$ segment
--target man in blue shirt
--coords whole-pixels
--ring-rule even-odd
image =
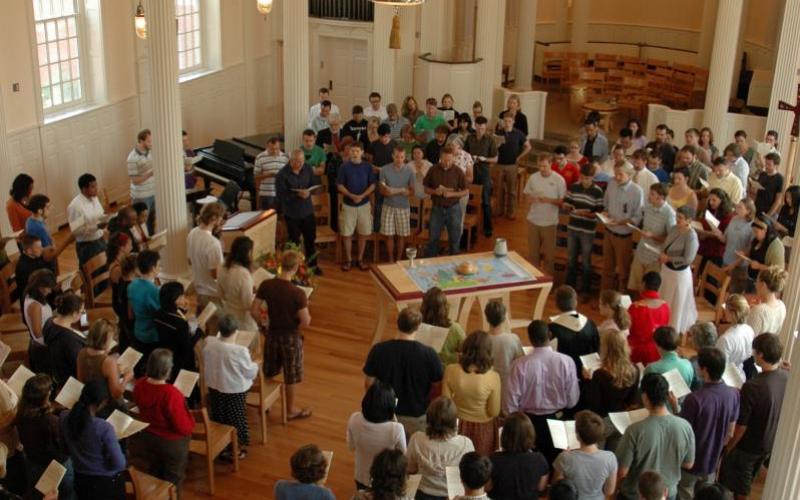
[[[305,155],[301,149],[295,149],[292,153],[290,162],[279,171],[276,177],[276,191],[278,199],[279,213],[283,216],[286,223],[289,241],[298,245],[302,234],[305,256],[310,267],[315,267],[316,274],[323,274],[317,265],[315,244],[316,236],[316,221],[311,196],[312,192],[320,185],[318,177],[314,175],[312,167],[305,163]]]
[[[129,314],[134,322],[134,347],[143,354],[142,360],[146,361],[149,355],[158,345],[158,334],[154,322],[154,315],[160,308],[159,288],[154,282],[160,271],[160,257],[157,252],[150,250],[144,250],[137,255],[137,267],[140,275],[130,283],[127,290],[129,306]],[[137,365],[136,377],[140,376],[143,362]]]
[[[358,257],[357,264],[360,270],[368,270],[368,266],[363,261],[367,238],[371,235],[373,227],[370,196],[375,189],[376,177],[371,164],[362,160],[363,150],[361,143],[356,142],[351,146],[350,160],[342,164],[339,171],[337,181],[338,190],[343,196],[343,203],[339,221],[340,231],[344,241],[345,261],[342,265],[342,271],[349,271],[352,264],[352,234],[357,231],[358,235]]]

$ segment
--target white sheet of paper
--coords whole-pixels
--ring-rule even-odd
[[[7,241],[4,248],[7,256],[10,257],[15,255],[19,253],[18,240],[14,239],[10,239],[12,240]]]
[[[243,346],[249,348],[257,334],[256,331],[241,330],[237,330],[233,335],[234,341],[237,345]],[[217,333],[216,337],[221,339],[221,334]]]
[[[87,224],[85,219],[84,216],[80,215],[78,217],[70,221],[69,220],[69,225],[71,232],[75,232],[80,229]]]
[[[83,390],[84,384],[72,377],[69,377],[68,381],[64,385],[58,395],[56,396],[55,401],[70,410],[79,399]]]
[[[199,378],[199,373],[182,369],[179,372],[173,384],[185,397],[189,397],[193,389]]]
[[[197,318],[198,326],[201,328],[205,329],[206,323],[217,310],[217,306],[213,302],[209,302],[206,307],[205,307]]]
[[[448,498],[452,499],[458,496],[465,494],[464,488],[460,478],[460,471],[458,466],[446,466],[446,479]]]
[[[549,345],[553,351],[558,351],[558,340],[559,339],[555,338],[551,340]]]
[[[626,226],[636,231],[640,232],[644,231],[642,229],[635,225],[630,223],[626,223]]]
[[[693,220],[692,222],[691,220],[690,226],[697,231],[705,231],[704,227],[700,221]]]
[[[70,289],[72,285],[72,282],[77,275],[77,272],[67,272],[59,275],[56,280],[59,287],[62,291],[66,291]]]
[[[602,366],[602,362],[600,357],[598,353],[590,353],[592,354],[583,355],[579,357],[584,367],[592,373],[598,369]]]
[[[620,300],[620,304],[623,308],[627,310],[632,304],[632,299],[630,295],[625,294],[621,296]]]
[[[698,181],[703,188],[708,189],[709,187],[709,183],[704,179],[700,177],[698,177]]]
[[[663,374],[663,375],[669,384],[669,388],[674,394],[676,398],[680,399],[691,393],[691,390],[677,369],[673,369]]]
[[[40,477],[35,486],[36,490],[45,495],[57,490],[65,474],[67,469],[56,460],[52,460]]]
[[[624,434],[628,427],[633,424],[643,420],[648,417],[649,413],[647,409],[643,408],[627,412],[615,412],[609,413],[609,418],[616,429],[622,434]]]
[[[158,251],[167,245],[167,230],[163,230],[151,236],[146,245],[149,250]]]
[[[432,348],[436,353],[440,352],[449,332],[449,328],[437,327],[429,324],[421,323],[415,336],[416,340]]]
[[[722,376],[722,380],[729,386],[734,388],[741,389],[745,381],[741,376],[739,371],[736,366],[731,363],[727,363],[725,370]]]
[[[714,216],[710,211],[711,210],[706,210],[704,215],[705,219],[709,224],[711,226],[714,228],[718,228],[720,223],[719,219]]]
[[[120,373],[123,374],[132,371],[135,366],[139,362],[143,355],[142,353],[136,350],[129,346],[119,357],[117,361]]]
[[[412,474],[407,477],[405,490],[406,492],[406,498],[415,498],[416,493],[419,487],[421,479],[421,474]]]
[[[786,235],[788,236],[783,237],[781,241],[782,241],[783,245],[788,248],[791,248],[793,244],[793,237]]]
[[[524,346],[522,347],[524,355],[528,355],[532,353],[533,351],[533,346]]]
[[[322,453],[325,458],[326,462],[325,474],[321,482],[324,485],[327,481],[332,463],[333,457],[333,451],[323,450]]]
[[[756,141],[756,145],[755,147],[756,151],[759,155],[763,156],[769,153],[772,149],[770,145],[765,142],[760,142]]]
[[[660,249],[644,241],[640,241],[638,244],[642,245],[644,248],[652,252],[660,255],[661,251]]]
[[[570,449],[576,449],[580,448],[575,429],[575,421],[564,421],[549,419],[548,418],[547,423],[551,436],[554,448],[565,450]]]
[[[118,439],[124,439],[148,427],[148,423],[139,421],[134,419],[128,415],[118,410],[114,410],[110,416],[106,419],[112,426]]]
[[[9,355],[11,351],[11,347],[3,342],[1,340],[0,342],[0,367],[4,364]]]
[[[218,198],[212,195],[208,195],[196,201],[197,204],[203,205],[213,203],[218,201]]]
[[[263,281],[274,278],[275,276],[264,268],[260,267],[252,273],[252,277],[255,288],[257,291]]]
[[[20,365],[8,380],[7,384],[18,397],[21,396],[22,390],[26,382],[35,375],[33,372],[23,365]]]
[[[314,288],[310,287],[303,286],[297,285],[305,294],[308,301],[310,298],[314,291]]]
[[[598,220],[600,220],[603,224],[608,225],[611,219],[599,212],[595,214]]]

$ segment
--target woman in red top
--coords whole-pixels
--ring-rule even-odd
[[[10,192],[11,197],[8,201],[6,207],[8,218],[13,231],[16,232],[24,229],[26,220],[32,213],[27,206],[28,199],[32,193],[34,183],[33,178],[28,175],[23,173],[18,175],[14,180]]]
[[[571,140],[569,143],[569,151],[566,156],[567,160],[573,163],[576,163],[579,167],[585,164],[589,164],[589,159],[584,156],[581,152],[579,142],[576,140]]]
[[[580,175],[580,168],[578,164],[567,160],[566,157],[568,151],[566,147],[562,145],[557,145],[554,150],[554,160],[552,164],[553,171],[561,175],[565,181],[567,189],[573,184],[579,181]]]
[[[194,425],[194,419],[189,411],[183,394],[167,380],[171,373],[173,361],[171,350],[160,348],[152,352],[147,361],[146,376],[138,380],[134,389],[134,400],[140,411],[140,419],[150,425],[131,439],[131,454],[137,466],[144,464],[144,471],[156,477],[172,482],[178,488],[179,494],[184,479],[188,456],[190,439]]]
[[[628,310],[631,320],[630,332],[627,340],[631,349],[631,360],[634,364],[640,362],[646,365],[661,358],[653,338],[653,333],[657,327],[668,325],[670,320],[670,313],[669,304],[659,297],[658,290],[661,284],[661,276],[656,272],[647,272],[643,278],[644,289],[641,293],[639,300],[632,304]]]
[[[725,241],[724,232],[734,215],[734,207],[727,193],[719,188],[715,188],[710,191],[706,210],[710,212],[719,221],[719,225],[716,229],[704,218],[700,221],[703,227],[703,231],[696,231],[700,240],[700,244],[698,252],[702,257],[701,270],[704,266],[706,261],[713,261],[717,266],[722,266],[722,260],[725,250]]]

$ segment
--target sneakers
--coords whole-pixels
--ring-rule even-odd
[[[227,462],[233,462],[233,455],[230,450],[226,449],[219,455],[220,459]],[[238,459],[241,460],[247,457],[247,452],[245,448],[241,448],[238,455]]]

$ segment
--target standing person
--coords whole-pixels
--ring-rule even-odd
[[[443,368],[450,364],[457,362],[462,343],[466,336],[464,331],[459,323],[450,319],[450,305],[446,295],[442,289],[438,287],[432,287],[425,292],[422,299],[422,303],[419,310],[422,316],[422,322],[428,325],[448,329],[448,333],[438,355],[441,361]]]
[[[323,87],[318,90],[319,101],[311,106],[308,113],[308,120],[309,126],[315,117],[319,116],[322,107],[322,103],[325,101],[331,102],[330,107],[331,107],[330,114],[339,116],[340,112],[338,106],[331,101],[330,92],[328,88]]]
[[[366,108],[364,112],[364,116],[368,118],[373,117],[377,117],[381,120],[384,120],[388,118],[388,114],[386,109],[381,103],[382,99],[381,95],[377,92],[374,91],[369,94],[368,100],[370,105]]]
[[[418,431],[424,430],[426,425],[426,412],[429,394],[439,392],[443,375],[442,365],[434,350],[416,340],[415,335],[423,318],[416,309],[405,308],[399,313],[397,323],[398,331],[394,339],[381,342],[372,347],[367,357],[363,370],[365,377],[365,386],[368,390],[378,380],[393,387],[397,399],[396,410],[397,421],[401,423],[405,430],[405,435],[409,438]]]
[[[6,210],[9,222],[13,231],[16,232],[24,229],[27,218],[31,216],[32,212],[28,206],[28,201],[33,191],[34,179],[26,173],[20,173],[14,179],[10,191],[10,197],[6,205]]]
[[[397,448],[386,448],[379,452],[372,463],[369,472],[371,481],[368,490],[359,490],[352,500],[406,499],[407,485],[407,460],[404,452]]]
[[[738,252],[748,252],[753,237],[752,224],[755,214],[755,206],[753,201],[749,198],[745,198],[735,205],[734,215],[725,229],[721,241],[724,246],[724,250],[722,258],[722,270],[730,275],[734,281],[738,275],[742,280],[746,272],[747,262],[739,258]]]
[[[677,370],[688,386],[692,384],[694,376],[694,369],[690,361],[679,356],[678,349],[680,341],[680,337],[677,331],[673,328],[669,326],[663,326],[656,329],[653,335],[654,340],[657,345],[660,356],[659,360],[649,364],[645,369],[645,374],[655,373],[664,374],[674,369]]]
[[[669,190],[667,199],[670,205],[676,210],[685,205],[691,206],[696,209],[699,205],[697,195],[690,187],[688,183],[689,175],[688,169],[677,164],[671,175],[672,184]]]
[[[169,349],[172,354],[172,371],[168,380],[174,380],[182,369],[193,371],[197,371],[196,360],[194,346],[200,337],[200,329],[193,330],[184,316],[188,307],[188,303],[183,286],[180,282],[168,282],[161,287],[159,294],[161,307],[154,320],[159,337],[158,347]]]
[[[598,330],[601,336],[604,332],[609,331],[620,333],[622,337],[628,337],[631,320],[628,311],[628,305],[623,304],[622,294],[612,290],[602,290],[600,294],[598,302],[598,309],[604,321],[598,325]]]
[[[393,150],[392,157],[393,161],[381,168],[379,176],[379,185],[384,197],[383,207],[381,211],[381,218],[380,231],[386,238],[387,252],[390,263],[401,259],[404,251],[406,238],[411,235],[409,197],[414,195],[415,179],[414,172],[410,166],[405,163],[405,151],[402,146],[396,145]]]
[[[663,249],[659,259],[662,265],[661,270],[662,283],[659,292],[662,298],[670,304],[671,317],[670,325],[680,333],[685,332],[697,320],[697,311],[694,296],[694,291],[691,267],[699,248],[699,241],[696,231],[692,228],[691,223],[695,215],[695,210],[687,205],[677,209],[676,225],[670,228],[663,245]]]
[[[337,182],[339,192],[343,197],[343,203],[339,222],[341,234],[343,238],[345,254],[345,260],[342,266],[342,271],[349,271],[354,262],[352,258],[352,235],[357,232],[358,254],[356,264],[363,272],[370,268],[363,260],[367,239],[371,235],[373,226],[370,196],[375,189],[376,177],[371,164],[362,160],[363,150],[360,143],[353,143],[350,154],[350,160],[342,164],[338,173]]]
[[[650,271],[643,276],[643,288],[638,300],[629,307],[629,314],[631,318],[631,325],[628,340],[631,350],[631,361],[635,363],[642,363],[646,365],[659,359],[659,354],[653,339],[653,333],[659,327],[669,325],[670,315],[670,308],[668,303],[659,296],[659,291],[662,281],[659,273]]]
[[[445,146],[442,151],[440,162],[430,168],[423,182],[425,189],[425,193],[432,197],[433,206],[431,211],[429,233],[430,239],[426,247],[426,256],[431,257],[437,256],[439,251],[439,245],[442,229],[446,228],[450,254],[455,255],[459,253],[460,243],[463,227],[463,212],[459,203],[459,199],[469,194],[464,173],[454,165],[454,152],[452,146]]]
[[[546,457],[536,448],[537,438],[536,433],[529,417],[520,411],[509,415],[505,418],[500,448],[490,456],[492,463],[492,486],[488,497],[498,500],[527,500],[536,499],[546,491],[549,477],[549,467]]]
[[[735,144],[739,147],[742,157],[747,163],[749,169],[749,165],[752,161],[757,151],[748,143],[748,136],[745,130],[737,130],[734,135],[734,140]]]
[[[615,289],[624,293],[624,289],[627,285],[632,251],[632,234],[633,230],[628,224],[638,226],[642,218],[643,194],[640,187],[630,180],[634,170],[626,163],[614,167],[614,177],[608,184],[604,197],[604,203],[605,213],[608,219],[605,237],[603,241],[603,276],[601,287],[605,289]],[[615,275],[617,279],[617,287],[613,287]]]
[[[145,250],[137,255],[137,266],[139,274],[128,286],[127,293],[129,304],[129,318],[134,321],[133,338],[133,346],[142,353],[145,360],[151,351],[157,347],[158,333],[154,323],[154,317],[160,307],[159,286],[154,282],[161,270],[160,263],[160,254],[151,250]],[[141,372],[141,367],[138,368],[137,375]]]
[[[673,169],[677,149],[669,142],[669,127],[665,124],[656,125],[654,141],[649,142],[645,148],[651,151],[660,153],[660,156],[664,170],[668,173],[671,173]]]
[[[386,124],[378,124],[377,129],[378,138],[368,144],[364,155],[367,161],[371,164],[376,183],[381,167],[393,162],[393,151],[397,143],[391,136],[391,128]],[[380,228],[383,200],[382,192],[379,190],[375,190],[373,216],[373,232],[379,232]]]
[[[268,140],[265,151],[257,155],[255,159],[254,173],[256,184],[258,184],[258,205],[261,210],[274,209],[278,209],[276,186],[276,177],[278,173],[289,161],[288,156],[280,150],[280,139],[276,136],[271,136]]]
[[[417,102],[413,96],[407,95],[403,101],[401,108],[401,112],[402,116],[406,118],[412,126],[413,126],[418,118],[424,114],[424,113],[419,107]],[[435,108],[435,102],[434,105]]]
[[[527,118],[521,110],[521,105],[519,96],[516,94],[512,94],[507,98],[506,109],[500,112],[498,118],[499,122],[502,122],[506,116],[511,116],[513,119],[513,126],[527,137],[529,135],[529,131]]]
[[[576,370],[576,375],[580,376],[583,366],[580,356],[598,352],[600,341],[597,327],[593,321],[577,311],[577,294],[573,288],[567,285],[561,285],[555,291],[555,301],[559,314],[551,317],[548,327],[551,338],[558,340],[558,352],[570,356],[574,363]]]
[[[127,160],[127,171],[130,182],[131,204],[141,201],[148,205],[149,211],[148,227],[150,234],[155,234],[155,183],[151,152],[152,146],[152,137],[150,129],[143,129],[137,135],[137,144],[129,154]]]
[[[316,144],[316,131],[309,129],[303,130],[302,141],[300,148],[304,155],[305,163],[313,169],[314,174],[318,179],[325,175],[326,157],[324,149]]]
[[[724,158],[718,157],[713,162],[712,169],[713,175],[710,175],[708,181],[708,190],[719,189],[726,193],[731,201],[737,202],[745,196],[745,192],[739,179],[735,174],[733,174],[728,163]]]
[[[482,186],[481,203],[483,218],[483,232],[487,238],[492,236],[493,232],[491,202],[491,197],[493,188],[491,170],[492,166],[498,162],[498,151],[495,140],[487,133],[488,121],[484,116],[475,118],[475,131],[467,137],[464,150],[472,156],[474,161],[474,183]]]
[[[725,301],[724,308],[725,322],[732,325],[716,340],[716,346],[724,355],[727,362],[733,365],[744,381],[746,377],[743,364],[752,354],[752,342],[755,337],[754,329],[746,323],[750,308],[745,296],[738,294],[731,294]]]
[[[643,403],[649,414],[647,418],[628,427],[616,451],[619,467],[618,478],[620,482],[618,499],[638,500],[637,483],[642,472],[652,469],[660,471],[668,491],[669,498],[674,498],[677,493],[677,486],[681,476],[681,469],[692,469],[695,461],[695,442],[692,428],[688,422],[681,418],[671,415],[666,407],[669,391],[669,385],[662,375],[653,373],[643,376],[641,387]]]
[[[329,120],[331,113],[331,102],[326,100],[320,103],[320,109],[319,113],[308,125],[308,129],[314,131],[312,132],[318,133],[322,130],[329,128]]]
[[[457,130],[457,120],[459,113],[454,108],[454,99],[451,94],[445,93],[441,99],[441,106],[437,109],[441,112],[446,124],[451,132]]]
[[[731,201],[726,192],[718,188],[714,188],[709,193],[706,208],[707,212],[715,217],[719,222],[718,226],[712,226],[704,216],[701,221],[703,229],[697,231],[700,242],[698,253],[702,258],[700,270],[704,268],[706,262],[710,261],[719,266],[722,265],[725,248],[725,238],[724,234],[734,215],[734,206]]]
[[[85,384],[80,397],[71,410],[66,411],[60,415],[60,430],[64,445],[73,462],[75,473],[75,491],[78,500],[125,500],[125,476],[126,460],[112,425],[105,420],[96,416],[97,412],[108,400],[109,396],[105,380],[94,379]]]
[[[597,221],[595,214],[602,211],[604,194],[603,190],[593,182],[596,167],[592,164],[583,164],[581,168],[579,182],[573,184],[565,196],[562,206],[569,211],[569,221],[567,227],[567,239],[568,261],[566,277],[566,283],[577,289],[578,256],[580,253],[582,285],[580,289],[584,297],[588,297],[591,292],[592,264],[591,262]]]
[[[77,359],[80,351],[85,345],[85,337],[83,333],[72,328],[73,324],[80,322],[84,304],[82,298],[71,292],[59,295],[55,300],[55,307],[53,317],[43,325],[42,334],[49,353],[49,363],[56,388],[60,389],[70,377],[77,377]]]
[[[169,383],[173,364],[172,353],[166,349],[156,349],[149,356],[147,362],[146,376],[136,382],[133,393],[133,398],[139,410],[139,419],[149,424],[147,428],[133,436],[130,443],[131,455],[142,466],[142,470],[156,477],[174,483],[180,495],[188,461],[189,445],[194,425],[194,419],[189,411],[183,394],[173,385]]]
[[[221,242],[215,235],[221,228],[224,221],[225,207],[220,203],[216,202],[204,205],[198,218],[198,225],[189,232],[187,238],[187,254],[192,273],[192,281],[197,297],[197,306],[196,311],[198,315],[211,302],[219,305],[219,295],[217,279],[219,266],[223,263],[223,251]],[[213,318],[205,329],[213,334],[214,330]]]
[[[439,125],[434,132],[434,138],[425,144],[425,156],[433,165],[439,162],[441,151],[447,142],[447,138],[449,134],[449,130],[446,125]]]
[[[777,335],[764,332],[755,338],[752,345],[754,359],[761,372],[742,386],[740,409],[732,437],[725,447],[726,451],[720,464],[719,482],[734,493],[736,500],[743,500],[749,498],[752,483],[764,463],[772,452],[789,375],[788,371],[781,368],[783,347]]]
[[[311,198],[311,188],[320,184],[318,179],[314,175],[311,167],[305,163],[305,158],[302,150],[297,149],[292,152],[290,163],[282,168],[276,178],[276,189],[280,210],[286,222],[289,241],[298,245],[302,234],[305,256],[308,261],[309,266],[316,268],[316,273],[321,275],[321,270],[317,265],[315,241],[316,237],[316,220],[314,216],[314,209]]]
[[[77,356],[77,372],[76,379],[85,384],[92,380],[99,379],[106,384],[108,394],[114,403],[102,411],[104,417],[111,413],[113,406],[117,406],[121,409],[125,408],[125,403],[122,399],[126,386],[133,378],[133,371],[127,370],[121,374],[116,355],[111,357],[110,352],[114,345],[117,329],[113,324],[106,320],[102,319],[93,322],[86,337],[86,345]],[[120,406],[115,403],[122,403]]]
[[[459,463],[459,472],[460,480],[465,492],[464,495],[457,495],[454,500],[490,500],[486,493],[490,485],[492,468],[492,464],[487,455],[476,452],[469,452],[463,455]]]
[[[254,284],[251,272],[253,265],[253,242],[248,236],[239,236],[233,242],[224,263],[218,269],[218,287],[222,313],[232,315],[237,321],[242,330],[251,331],[258,331],[257,318],[253,317],[251,310],[254,297]]]
[[[592,118],[587,118],[584,124],[584,128],[585,134],[582,138],[580,146],[580,150],[582,155],[591,161],[596,158],[601,163],[605,161],[609,155],[609,146],[607,138],[599,132],[597,124]]]
[[[413,121],[413,128],[418,141],[423,144],[426,144],[433,139],[435,130],[442,126],[447,124],[437,108],[437,100],[431,97],[426,99],[426,108],[425,113]]]
[[[748,183],[750,172],[749,163],[742,157],[742,152],[738,144],[732,143],[724,148],[723,156],[728,164],[731,171],[740,181],[742,186],[742,197],[746,197],[748,193]]]
[[[742,291],[753,292],[754,283],[760,271],[769,267],[774,266],[781,268],[785,268],[785,246],[775,232],[771,219],[763,213],[755,217],[751,225],[752,239],[748,252],[737,252],[740,261],[745,261],[747,265],[746,284],[737,283],[734,291]]]
[[[647,169],[655,175],[659,182],[668,184],[670,181],[670,175],[661,165],[662,159],[658,150],[650,150],[647,155]]]
[[[541,153],[538,162],[539,170],[530,176],[524,189],[524,193],[531,202],[527,217],[528,227],[528,235],[529,257],[534,266],[540,266],[542,254],[544,258],[544,269],[550,276],[554,274],[556,231],[561,203],[566,193],[566,184],[563,177],[552,172],[552,157],[547,153]]]
[[[521,342],[517,334],[510,331],[508,327],[506,306],[500,301],[489,301],[484,308],[484,315],[489,327],[488,333],[491,346],[491,352],[494,370],[499,374],[501,381],[501,385],[504,386],[508,377],[511,365],[514,360],[524,355],[524,353]]]
[[[776,153],[768,153],[764,159],[764,169],[758,176],[757,183],[751,183],[751,195],[755,201],[757,215],[763,214],[772,215],[777,214],[782,201],[782,194],[785,187],[783,174],[779,173],[777,169],[781,162],[781,157]]]
[[[780,332],[786,316],[786,306],[780,298],[789,275],[784,269],[773,266],[759,272],[756,282],[756,291],[758,303],[751,308],[746,320],[747,324],[753,328],[755,334]]]
[[[529,339],[534,348],[532,353],[517,359],[512,364],[511,371],[503,395],[503,408],[506,414],[522,411],[529,416],[536,430],[536,448],[543,453],[551,464],[558,452],[554,448],[546,419],[558,419],[557,414],[576,405],[579,398],[579,387],[574,363],[570,357],[553,351],[549,344],[550,339],[547,322],[535,320],[528,325]]]
[[[442,385],[442,396],[452,398],[458,409],[459,434],[470,438],[476,450],[483,455],[488,455],[497,449],[497,432],[499,427],[496,418],[500,415],[501,395],[501,380],[499,375],[492,367],[492,344],[489,336],[485,331],[478,330],[471,333],[464,342],[458,364],[448,365],[445,370]]]
[[[792,185],[787,188],[784,193],[784,200],[774,224],[776,231],[782,236],[787,236],[794,237],[798,216],[798,212],[800,208],[800,186],[796,185]],[[789,258],[787,251],[787,259]]]
[[[84,223],[78,226],[73,233],[76,240],[76,250],[80,268],[93,257],[106,250],[106,243],[103,230],[107,224],[103,221],[104,215],[104,209],[97,196],[98,191],[96,177],[87,173],[79,177],[78,184],[81,193],[72,200],[67,208],[68,218],[71,224],[82,218]]]
[[[271,378],[283,371],[286,394],[287,419],[291,420],[305,418],[311,415],[311,409],[296,406],[296,388],[303,378],[303,338],[299,329],[308,327],[312,321],[308,306],[308,299],[305,292],[292,283],[303,257],[296,252],[288,251],[283,253],[281,260],[281,271],[278,277],[261,282],[252,306],[252,315],[260,318],[264,304],[267,310],[268,324],[264,350],[264,360],[263,367],[265,376]]]
[[[196,191],[197,177],[194,172],[194,166],[193,159],[197,157],[197,153],[191,148],[189,136],[186,130],[182,130],[183,167],[184,175],[184,184],[187,194]]]
[[[531,145],[524,133],[514,127],[514,118],[506,114],[502,121],[502,128],[497,135],[502,136],[502,143],[498,149],[498,163],[492,167],[493,185],[497,186],[498,215],[505,216],[510,220],[514,220],[517,202],[517,165],[526,158],[531,149]]]
[[[346,135],[352,138],[353,141],[361,143],[364,148],[369,142],[367,131],[368,126],[368,122],[364,117],[364,111],[363,107],[359,105],[355,105],[352,109],[352,118],[344,124],[343,130]]]
[[[52,308],[46,298],[56,289],[56,282],[54,274],[49,269],[40,269],[31,274],[29,281],[24,293],[22,316],[30,337],[28,355],[30,367],[36,373],[41,372],[50,373],[50,363],[48,350],[46,346],[43,331],[44,326],[53,314]]]
[[[648,152],[643,149],[638,149],[632,154],[631,161],[634,169],[633,182],[640,186],[643,193],[648,193],[651,186],[656,183],[660,182],[658,175],[647,168]]]
[[[415,195],[418,200],[429,198],[424,189],[424,179],[432,165],[429,161],[424,158],[424,150],[421,145],[417,144],[412,149],[411,160],[407,163],[414,173],[415,191]]]
[[[688,395],[683,402],[679,416],[687,421],[692,426],[696,444],[696,454],[694,466],[690,469],[681,470],[681,477],[678,487],[678,495],[681,500],[692,500],[697,484],[714,480],[718,464],[724,446],[733,435],[735,424],[739,415],[740,399],[738,390],[728,386],[721,380],[726,364],[726,355],[718,349],[712,347],[699,350],[698,363],[703,382],[702,387]]]
[[[566,156],[568,151],[566,146],[562,145],[559,145],[555,147],[553,155],[553,161],[551,165],[552,170],[560,175],[564,180],[568,189],[569,188],[579,181],[580,168],[578,163],[572,162],[566,159]]]
[[[396,103],[391,103],[386,106],[387,119],[386,117],[382,122],[390,127],[391,140],[400,141],[403,129],[407,126],[411,127],[409,120],[405,117],[400,115]]]
[[[639,242],[636,247],[630,269],[630,274],[627,285],[629,290],[641,291],[642,279],[645,274],[652,271],[656,272],[660,271],[659,251],[666,238],[669,229],[675,225],[676,221],[675,212],[670,205],[666,203],[667,189],[662,183],[653,183],[646,192],[648,196],[647,203],[643,208],[642,225]]]
[[[275,483],[274,490],[274,500],[303,500],[307,499],[320,500],[335,500],[336,498],[330,489],[319,484],[325,479],[326,473],[330,465],[327,461],[322,451],[315,445],[311,444],[299,448],[290,458],[291,474],[296,481],[280,480]]]

